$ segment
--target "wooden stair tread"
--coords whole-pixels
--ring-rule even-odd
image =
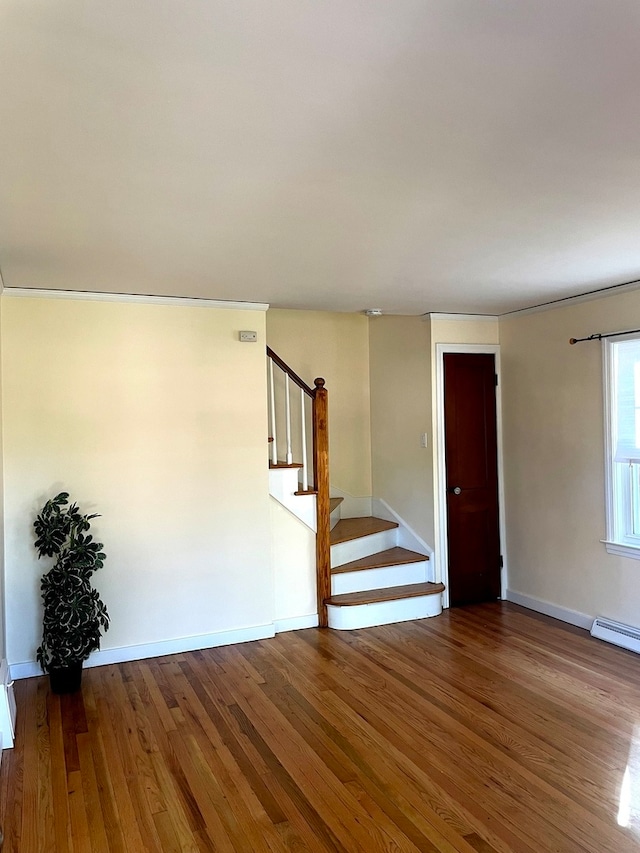
[[[388,530],[398,528],[398,523],[374,517],[365,517],[361,518],[349,518],[340,520],[332,530],[330,541],[331,545],[337,544],[369,535]]]
[[[404,585],[387,588],[363,591],[333,595],[325,600],[325,604],[330,605],[347,606],[377,603],[440,593],[444,590],[444,585],[440,583],[421,582],[421,583]]]
[[[341,497],[336,498],[330,498],[330,514],[345,500]],[[317,490],[312,488],[305,490],[303,489],[300,483],[300,489],[293,493],[296,495],[317,495]]]
[[[303,467],[302,463],[288,463],[279,461],[278,463],[269,462],[269,466],[271,469],[290,468],[301,468]]]
[[[429,560],[429,556],[400,547],[394,547],[339,566],[331,570],[333,574],[379,568],[389,566],[407,564]]]

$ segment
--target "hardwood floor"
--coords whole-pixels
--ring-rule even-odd
[[[5,833],[4,853],[182,851],[348,851],[445,851],[449,853],[623,853],[640,850],[640,658],[590,638],[586,633],[508,603],[452,610],[432,619],[346,633],[309,629],[258,642],[84,671],[83,693],[70,697],[52,697],[45,677],[16,683],[19,712],[16,747],[4,752],[0,774],[0,821]]]

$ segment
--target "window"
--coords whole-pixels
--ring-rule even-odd
[[[605,456],[607,495],[607,528],[605,544],[609,552],[640,559],[640,336],[625,336],[614,341],[604,340],[605,409]]]

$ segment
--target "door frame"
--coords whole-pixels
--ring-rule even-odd
[[[435,361],[434,462],[434,498],[435,570],[436,579],[445,585],[443,596],[443,607],[449,608],[448,558],[445,438],[444,396],[444,353],[493,354],[495,361],[495,370],[499,380],[496,389],[497,461],[498,473],[499,530],[501,554],[503,558],[503,566],[501,572],[501,598],[506,599],[508,584],[508,564],[506,550],[506,531],[504,509],[504,496],[502,418],[500,348],[500,344],[469,344],[435,343]]]

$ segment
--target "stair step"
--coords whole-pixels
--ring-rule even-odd
[[[301,468],[303,467],[302,463],[289,463],[278,461],[277,463],[269,462],[269,468],[273,469],[288,468],[288,469],[295,468]]]
[[[330,498],[330,513],[331,513],[343,502],[344,498],[342,497],[333,497],[335,498]]]
[[[332,569],[332,574],[373,569],[424,561],[429,560],[429,556],[398,547],[394,547],[383,551],[379,552],[363,558],[344,564]]]
[[[440,593],[444,591],[444,584],[425,582],[394,587],[334,595],[325,600],[325,604],[337,606],[348,606],[368,604],[412,598]]]
[[[388,530],[398,528],[398,523],[374,517],[364,517],[360,518],[349,518],[340,520],[336,526],[332,529],[331,534],[330,544],[334,545]]]

